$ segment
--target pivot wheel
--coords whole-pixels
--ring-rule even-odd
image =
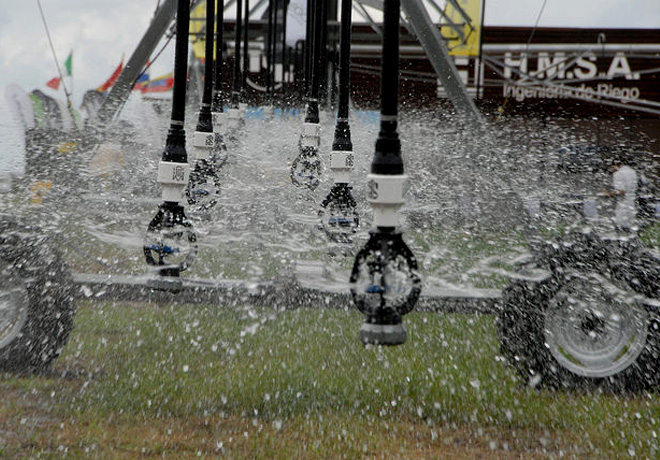
[[[29,301],[27,293],[27,289],[25,280],[16,275],[11,264],[7,260],[0,259],[0,350],[4,348],[18,338],[23,328],[27,321],[27,317]]]
[[[72,327],[75,310],[72,293],[73,289],[72,277],[59,253],[54,247],[51,240],[38,229],[17,223],[10,216],[0,215],[0,371],[31,372],[43,370],[60,354]]]
[[[659,260],[638,241],[603,241],[576,237],[553,247],[547,257],[539,259],[539,267],[548,270],[548,276],[542,280],[514,280],[502,292],[502,307],[498,315],[497,330],[502,354],[524,382],[532,386],[544,386],[553,388],[595,386],[613,390],[642,390],[656,388],[660,385],[660,311],[656,300],[660,283]]]
[[[582,274],[577,273],[563,286],[550,301],[545,317],[544,334],[545,340],[552,355],[562,367],[579,376],[595,378],[604,378],[616,375],[633,365],[645,349],[649,333],[650,317],[639,295],[624,288],[620,288],[603,277],[594,273]]]

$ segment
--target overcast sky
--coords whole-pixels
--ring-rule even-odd
[[[73,80],[75,99],[78,103],[83,91],[100,85],[112,72],[123,56],[128,59],[148,25],[159,0],[41,0],[59,62],[63,63],[69,52],[73,50]],[[57,73],[36,0],[0,0],[0,99],[7,84],[15,83],[28,91],[38,88],[52,95],[58,95],[44,84]],[[544,26],[589,27],[620,27],[645,28],[660,27],[660,0],[548,0],[539,24]],[[486,0],[485,24],[490,25],[534,25],[544,0]],[[152,77],[168,72],[172,68],[173,54],[169,50],[154,66]]]

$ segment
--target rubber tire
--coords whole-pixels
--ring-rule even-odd
[[[551,388],[603,388],[616,391],[623,390],[640,391],[655,388],[660,384],[660,313],[657,307],[645,306],[648,316],[646,342],[642,350],[633,363],[616,374],[605,377],[587,377],[573,372],[560,364],[551,351],[544,332],[546,313],[554,297],[566,283],[569,273],[596,273],[632,291],[657,300],[660,289],[660,260],[644,247],[638,239],[603,241],[592,235],[574,234],[546,247],[539,256],[538,265],[550,271],[550,277],[540,282],[515,280],[502,292],[502,306],[498,315],[497,330],[502,355],[515,370],[523,382],[530,385]]]
[[[0,371],[19,372],[39,372],[45,370],[60,354],[67,341],[72,328],[75,311],[73,296],[73,279],[62,257],[50,240],[40,229],[22,224],[5,215],[0,215],[0,266],[4,272],[0,276],[19,281],[13,286],[22,286],[19,295],[27,312],[22,313],[24,320],[17,333],[7,339],[0,349]]]

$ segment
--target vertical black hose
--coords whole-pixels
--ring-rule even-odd
[[[222,77],[223,55],[222,49],[223,45],[224,9],[223,0],[218,0],[218,6],[216,16],[216,31],[215,54],[215,70],[214,85],[213,104],[212,111],[220,113],[223,112],[222,87]]]
[[[266,48],[267,68],[267,77],[266,92],[268,102],[272,102],[272,95],[273,79],[272,68],[273,64],[272,45],[273,14],[274,14],[273,10],[274,0],[269,0],[268,9],[268,40],[266,40],[267,50]]]
[[[166,141],[166,145],[162,155],[162,160],[168,162],[187,163],[187,154],[185,148],[185,132],[184,128],[185,118],[186,92],[188,65],[188,49],[190,5],[187,0],[178,1],[177,11],[173,91],[171,121]]]
[[[247,88],[247,75],[249,67],[249,0],[245,0],[245,10],[243,22],[243,57],[242,78],[242,82],[241,91],[243,95],[243,100],[245,97],[245,92]]]
[[[279,0],[273,0],[274,8],[273,25],[271,42],[272,54],[272,90],[271,95],[270,104],[273,104],[275,89],[276,80],[275,76],[276,72],[277,54],[276,55],[277,42],[278,24],[278,20]]]
[[[372,174],[399,175],[404,173],[400,142],[397,131],[399,68],[399,30],[400,0],[384,0],[384,28],[382,58],[381,85],[381,112],[380,131],[376,143],[375,153],[371,168]]]
[[[235,38],[234,69],[232,92],[232,96],[231,100],[232,108],[237,109],[240,101],[241,73],[241,48],[242,6],[242,0],[237,0],[236,3]]]
[[[205,63],[204,88],[198,123],[196,129],[199,132],[213,132],[211,105],[213,96],[213,79],[214,75],[213,62],[214,40],[214,33],[215,0],[207,0],[206,5],[206,20],[205,43]]]
[[[307,0],[306,23],[306,33],[304,45],[305,59],[304,69],[305,71],[305,93],[308,98],[311,93],[311,78],[313,58],[314,36],[314,25],[316,5],[316,0]]]
[[[352,144],[350,134],[350,127],[348,122],[349,112],[350,72],[350,60],[351,24],[352,0],[343,0],[342,4],[340,30],[339,83],[339,96],[338,115],[336,123],[332,150],[339,151],[352,151]]]
[[[328,0],[320,0],[319,13],[318,21],[315,26],[316,27],[319,40],[316,56],[316,71],[318,78],[318,96],[323,103],[324,108],[326,106],[327,96],[327,87],[328,77],[327,72],[328,64],[327,46],[328,24]]]
[[[282,89],[284,94],[284,83],[286,80],[288,59],[287,58],[287,50],[288,48],[286,42],[287,15],[288,9],[288,0],[283,0],[282,11]]]
[[[319,107],[320,71],[320,61],[321,48],[320,31],[322,23],[322,19],[323,7],[318,7],[318,2],[314,1],[315,7],[313,18],[312,34],[313,38],[311,58],[310,56],[311,66],[310,79],[311,79],[307,110],[305,121],[307,123],[319,123]],[[320,0],[321,6],[326,0]]]
[[[184,0],[178,2],[177,13],[175,51],[174,73],[173,94],[172,104],[171,125],[183,128],[183,124],[185,120],[186,88],[188,67],[187,63],[188,55],[189,15],[190,17],[189,2]]]
[[[350,72],[350,56],[351,34],[351,22],[352,0],[343,0],[342,4],[340,30],[340,45],[339,68],[339,88],[338,119],[347,119],[349,115]]]

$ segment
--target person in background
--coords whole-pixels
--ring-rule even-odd
[[[619,228],[627,231],[636,230],[637,226],[636,211],[636,194],[638,186],[638,175],[634,169],[629,166],[620,164],[620,161],[614,161],[611,169],[612,173],[612,179],[611,190],[606,194],[617,199],[614,215],[614,222]]]

